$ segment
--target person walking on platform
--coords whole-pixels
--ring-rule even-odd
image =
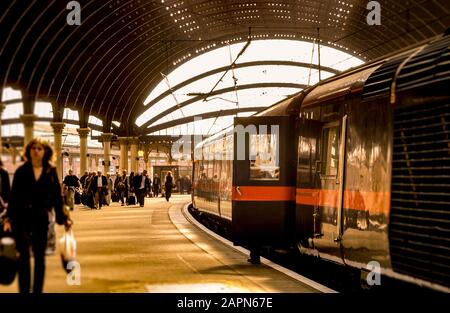
[[[0,161],[0,214],[7,208],[8,200],[9,200],[10,188],[10,184],[8,172],[3,168],[3,164],[1,160]]]
[[[117,177],[114,183],[114,187],[119,198],[122,206],[124,206],[127,200],[128,196],[128,188],[127,171],[123,169],[123,173],[122,176],[117,176]]]
[[[113,186],[113,182],[111,178],[110,174],[108,174],[106,175],[107,181],[107,185],[106,189],[105,202],[108,207],[111,203],[112,199],[111,194],[112,196]]]
[[[128,205],[135,205],[136,203],[135,191],[134,184],[134,172],[130,172],[130,174],[128,177],[128,181],[127,179],[128,184],[127,184],[129,189],[128,190],[127,206]]]
[[[153,184],[153,193],[155,197],[159,197],[158,196],[160,192],[161,184],[161,180],[158,176],[158,174],[156,174],[154,175]]]
[[[173,186],[173,179],[171,171],[170,170],[166,176],[165,183],[165,197],[168,203],[170,196],[171,198],[171,194]]]
[[[4,232],[12,231],[19,253],[18,271],[19,275],[19,292],[24,293],[30,293],[31,282],[30,247],[34,257],[34,278],[32,292],[42,294],[45,274],[45,253],[47,246],[47,242],[49,218],[49,212],[55,209],[56,221],[59,225],[65,225],[66,229],[70,229],[72,222],[63,208],[62,190],[56,169],[50,162],[54,153],[47,141],[38,138],[29,142],[25,149],[26,162],[15,171],[7,212],[7,217],[4,223]]]
[[[94,195],[95,202],[94,203],[94,208],[96,208],[101,209],[104,202],[104,197],[107,191],[108,182],[106,176],[102,175],[101,171],[98,171],[96,176],[92,179],[90,187],[91,191]]]
[[[148,171],[144,170],[141,175],[136,175],[134,178],[133,183],[135,192],[139,202],[140,206],[143,207],[145,202],[145,196],[150,188],[150,184],[149,180],[147,176],[147,172]]]
[[[184,194],[184,176],[183,176],[179,177],[179,178],[177,182],[178,189],[180,194]]]
[[[64,178],[63,185],[63,189],[66,193],[67,203],[71,210],[73,210],[75,202],[74,200],[75,190],[77,188],[81,185],[77,176],[73,174],[72,170],[69,170],[69,174]]]
[[[149,176],[147,172],[148,171],[144,171],[146,172],[145,176],[148,181],[148,187],[146,189],[146,197],[152,197],[152,180]]]
[[[85,184],[86,180],[89,176],[89,172],[87,171],[85,171],[84,175],[80,177],[79,182],[80,182],[80,186],[83,190],[85,188]]]
[[[192,182],[190,178],[191,177],[187,175],[185,178],[185,189],[189,195],[190,193],[191,195],[192,189]]]
[[[84,197],[85,203],[82,204],[84,204],[90,208],[93,209],[95,208],[94,203],[94,197],[93,188],[91,188],[93,178],[95,177],[95,172],[91,172],[87,178],[86,177],[85,182],[83,185],[83,191],[82,200]]]

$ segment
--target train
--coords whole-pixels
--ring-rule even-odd
[[[233,125],[197,144],[194,153],[192,207],[194,211],[214,217],[230,226],[232,243],[256,249],[293,247],[302,253],[340,264],[363,272],[368,270],[368,264],[379,264],[381,274],[397,279],[444,292],[450,292],[450,31],[438,37],[344,72],[320,82],[249,117],[235,117]]]

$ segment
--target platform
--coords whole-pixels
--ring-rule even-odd
[[[252,265],[247,262],[247,256],[238,249],[231,247],[206,233],[183,215],[183,210],[191,197],[176,195],[168,202],[163,198],[147,198],[144,207],[134,206],[121,206],[117,202],[100,210],[91,210],[78,205],[72,215],[75,222],[74,231],[78,246],[78,260],[81,266],[81,285],[68,285],[58,254],[47,257],[47,271],[44,292],[53,292],[197,292],[284,292],[307,293],[332,291],[318,284],[312,284],[279,271],[265,264]],[[17,292],[17,278],[11,286],[0,286],[0,292]],[[59,239],[63,229],[59,225],[57,229]]]

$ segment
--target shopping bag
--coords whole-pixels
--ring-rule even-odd
[[[71,271],[68,267],[69,263],[76,260],[76,251],[77,245],[72,229],[68,230],[65,230],[64,235],[60,238],[59,242],[59,246],[61,257],[62,264],[65,271],[68,273]]]
[[[18,253],[16,247],[15,241],[11,236],[6,235],[0,239],[0,284],[7,285],[11,284],[14,280],[17,272],[18,262]]]
[[[55,223],[56,225],[55,218],[55,213],[53,210],[49,212],[49,221],[47,237],[47,244],[46,253],[45,253],[47,256],[52,255],[54,255],[56,251],[56,238]]]

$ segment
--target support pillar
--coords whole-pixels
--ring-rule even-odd
[[[146,143],[144,146],[144,157],[143,155],[144,161],[144,168],[149,174],[150,169],[149,164],[149,149]]]
[[[94,158],[93,154],[90,154],[89,159],[89,172],[93,172],[93,170],[94,172],[93,167],[92,165]]]
[[[125,170],[128,172],[128,146],[127,148],[128,142],[128,138],[124,137],[119,137],[118,140],[119,140],[120,150],[120,172],[118,173],[122,174],[122,171]]]
[[[99,166],[99,160],[98,155],[94,155],[94,170],[92,170],[96,172],[100,169],[98,168]]]
[[[65,124],[61,122],[54,122],[50,123],[53,129],[54,133],[54,151],[56,158],[56,165],[58,176],[58,177],[62,178],[63,173],[62,164],[62,133],[65,126]]]
[[[20,119],[24,125],[24,147],[26,147],[29,142],[33,139],[34,123],[37,117],[35,114],[22,114],[21,116],[20,114]]]
[[[72,156],[74,155],[69,153],[68,157],[69,165],[69,170],[72,170],[73,171],[73,175],[76,175],[76,173],[74,169],[73,159],[74,157]]]
[[[130,168],[130,172],[134,172],[136,175],[137,170],[138,148],[139,140],[137,137],[133,137],[129,139],[130,145],[131,161]]]
[[[104,158],[104,162],[103,173],[104,175],[108,174],[110,168],[111,162],[110,158],[111,142],[113,135],[112,133],[104,133],[101,135],[103,143]]]
[[[84,173],[88,170],[87,151],[87,137],[90,132],[90,128],[78,128],[77,131],[79,135],[80,141],[80,176],[84,175]],[[90,168],[92,166],[89,166],[89,170]]]

